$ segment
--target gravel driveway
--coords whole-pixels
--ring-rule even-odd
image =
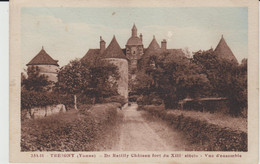
[[[149,119],[146,118],[147,113],[144,111],[137,111],[137,104],[132,104],[131,106],[127,107],[121,111],[123,115],[123,120],[119,126],[118,130],[118,136],[116,144],[113,146],[112,151],[177,151],[184,150],[185,144],[182,137],[178,132],[174,132],[167,124],[159,120]]]

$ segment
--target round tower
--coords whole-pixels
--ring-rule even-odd
[[[120,77],[118,81],[118,93],[126,99],[128,99],[128,63],[127,59],[119,45],[115,37],[115,35],[112,40],[108,46],[105,50],[102,56],[103,56],[104,60],[106,60],[118,67],[119,75]]]
[[[41,51],[27,64],[28,68],[31,67],[38,67],[39,69],[39,73],[42,74],[46,75],[50,81],[57,82],[58,79],[57,76],[59,69],[58,60],[54,60],[49,54],[47,54],[43,47],[42,47]]]

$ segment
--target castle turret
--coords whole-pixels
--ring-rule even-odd
[[[130,38],[128,40],[126,44],[126,56],[129,62],[129,69],[128,67],[129,73],[129,80],[134,80],[136,76],[135,75],[137,71],[137,68],[138,60],[141,59],[142,56],[144,51],[143,48],[142,37],[144,36],[141,34],[139,35],[140,37],[137,36],[137,29],[134,23],[132,30],[132,34]],[[130,89],[131,91],[131,88]]]
[[[106,42],[103,40],[101,36],[100,37],[100,54],[103,54],[104,50],[105,52],[106,47],[105,46]]]
[[[218,57],[222,59],[223,59],[235,62],[235,63],[239,63],[238,62],[236,58],[231,50],[227,44],[223,36],[223,34],[217,46],[214,51],[214,54]]]
[[[135,23],[132,28],[132,37],[137,37],[137,29],[135,25]]]
[[[49,54],[48,55],[44,49],[44,47],[42,47],[41,51],[26,65],[29,67],[36,67],[36,65],[39,69],[39,73],[48,76],[48,80],[56,82],[58,79],[57,80],[57,76],[59,69],[58,60],[54,60]]]
[[[140,33],[140,37],[139,35],[141,41],[143,41],[143,37],[142,33]]]
[[[161,53],[161,49],[154,35],[153,38],[153,39],[149,45],[145,52],[144,57],[147,56],[156,55],[160,55]]]
[[[166,51],[167,49],[167,43],[166,39],[163,39],[161,42],[161,47],[162,51]]]
[[[117,41],[115,35],[104,52],[102,56],[103,58],[111,63],[112,63],[118,67],[118,70],[120,77],[118,81],[118,93],[122,96],[127,99],[128,97],[128,63],[127,59],[119,45]]]

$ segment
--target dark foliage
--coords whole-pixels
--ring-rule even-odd
[[[187,136],[191,143],[197,145],[195,148],[196,151],[248,151],[247,137],[248,137],[246,132],[235,130],[228,128],[223,128],[217,125],[208,123],[207,121],[198,120],[194,118],[171,114],[164,110],[159,106],[143,106],[142,109],[147,111],[154,116],[158,117],[168,122],[173,128],[181,131]]]
[[[67,106],[73,104],[73,96],[71,95],[61,95],[57,93],[53,92],[42,92],[28,91],[24,89],[22,89],[21,94],[21,110],[25,109],[29,109],[35,107],[42,107],[50,105],[63,104]]]
[[[243,64],[238,65],[237,63],[231,61],[220,59],[213,53],[209,51],[206,51],[201,53],[196,53],[193,57],[193,62],[202,68],[203,73],[206,75],[209,80],[212,87],[211,94],[215,96],[224,97],[228,98],[230,110],[230,114],[235,116],[239,115],[244,108],[247,108],[247,61],[245,58],[242,63]]]
[[[35,66],[29,66],[27,70],[27,78],[22,72],[21,77],[21,86],[25,88],[25,89],[29,91],[42,92],[49,91],[51,88],[52,82],[48,80],[48,77],[46,75],[40,74],[40,70],[39,67]]]
[[[85,97],[88,102],[90,100],[87,97],[92,99],[92,104],[99,103],[102,98],[113,96],[118,94],[117,91],[117,81],[119,78],[118,69],[116,66],[105,61],[100,61],[95,64],[83,63],[78,60],[73,60],[66,66],[62,67],[58,75],[58,81],[55,86],[55,90],[61,93],[71,94],[75,95],[75,105],[76,103],[76,98],[80,96]]]
[[[156,98],[156,94],[162,99],[165,105],[166,109],[173,108],[178,108],[178,103],[185,98],[191,98],[195,100],[204,97],[224,97],[228,99],[230,111],[229,113],[236,116],[240,115],[241,111],[247,107],[247,61],[245,58],[240,66],[235,62],[219,58],[215,55],[212,49],[205,51],[200,51],[195,53],[192,59],[189,59],[183,56],[176,56],[165,53],[157,55],[150,56],[142,66],[142,70],[137,74],[136,83],[133,88],[133,92],[137,93],[137,95],[143,95],[137,100],[139,104],[154,104],[151,100]]]
[[[42,119],[32,120],[22,122],[21,135],[21,151],[98,151],[97,145],[101,143],[97,143],[99,138],[106,137],[103,133],[105,130],[114,128],[117,122],[118,116],[117,109],[120,105],[116,103],[110,103],[112,104],[98,105],[93,107],[89,110],[79,110],[81,111],[72,110],[63,114],[55,115],[47,117]]]
[[[195,98],[196,97],[206,95],[206,93],[210,87],[209,82],[205,75],[201,73],[200,68],[189,59],[185,57],[181,56],[176,56],[165,53],[158,55],[154,56],[150,56],[150,57],[141,73],[137,74],[137,84],[134,90],[139,94],[146,95],[153,98],[155,92],[164,102],[166,108],[177,108],[179,100],[189,97]]]
[[[126,99],[122,96],[118,95],[119,96],[113,96],[106,98],[105,97],[102,101],[101,99],[101,103],[108,103],[113,102],[121,104],[121,106],[122,106],[127,103]]]
[[[33,107],[40,107],[50,105],[57,104],[59,103],[59,99],[58,98],[55,94],[46,92],[38,92],[32,91],[22,90],[21,95],[21,109],[29,109]]]

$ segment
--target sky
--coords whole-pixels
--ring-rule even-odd
[[[125,48],[125,44],[131,35],[131,29],[134,23],[138,30],[138,35],[142,32],[144,48],[148,47],[154,35],[159,44],[163,39],[167,39],[167,48],[181,49],[188,48],[190,52],[195,52],[199,50],[205,50],[216,47],[223,34],[227,43],[238,60],[239,61],[248,56],[248,9],[245,7],[191,7],[187,8],[159,7],[154,8],[132,7],[119,7],[115,8],[111,7],[94,8],[53,7],[29,7],[21,9],[21,40],[22,68],[26,68],[26,64],[41,50],[42,46],[50,56],[56,60],[59,60],[58,64],[61,66],[68,64],[70,60],[77,58],[82,58],[90,48],[99,48],[100,35],[106,42],[106,46],[108,46],[114,34],[121,48]]]

